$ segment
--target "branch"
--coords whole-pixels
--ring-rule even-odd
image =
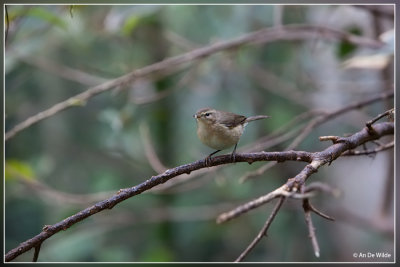
[[[339,197],[341,194],[340,190],[329,185],[321,182],[314,182],[310,184],[304,189],[304,191],[305,193],[313,191],[318,191],[322,192],[327,193],[335,197]]]
[[[314,229],[312,225],[311,217],[309,213],[312,211],[321,216],[329,220],[333,220],[332,218],[324,214],[316,209],[310,204],[308,199],[311,195],[307,193],[315,190],[329,192],[327,193],[336,194],[335,190],[331,187],[327,185],[320,182],[315,182],[308,186],[307,187],[302,194],[289,194],[285,192],[280,196],[279,201],[274,208],[270,216],[261,230],[254,240],[253,240],[242,254],[237,258],[235,262],[239,262],[243,260],[246,255],[253,249],[263,236],[266,236],[267,231],[272,222],[280,208],[286,198],[284,195],[288,197],[295,198],[303,198],[303,206],[305,213],[306,217],[306,221],[309,226],[309,229]],[[315,254],[319,258],[319,248],[316,239],[314,231],[310,231],[310,235],[312,238]],[[276,191],[280,189],[274,190]]]
[[[119,203],[129,198],[142,193],[179,175],[184,174],[189,174],[193,171],[211,166],[215,166],[232,163],[231,154],[214,157],[211,162],[207,165],[205,159],[188,164],[179,166],[168,170],[161,174],[152,177],[139,185],[129,188],[119,190],[116,194],[109,198],[99,202],[53,225],[46,226],[41,233],[30,239],[22,243],[17,247],[9,251],[5,257],[5,261],[10,261],[25,252],[36,246],[53,235],[61,231],[67,229],[73,225],[97,213],[106,209],[111,209]],[[237,154],[235,158],[235,162],[247,162],[250,164],[257,161],[274,160],[283,161],[288,160],[310,162],[312,153],[301,151],[288,151],[286,152],[263,152],[255,153]]]
[[[35,66],[43,70],[61,77],[65,79],[77,82],[87,86],[92,86],[97,84],[106,82],[107,79],[89,74],[83,71],[62,65],[43,58],[39,58],[32,56],[27,57],[21,57],[18,59],[27,64]]]
[[[391,121],[395,120],[394,119],[394,117],[395,109],[393,108],[389,110],[388,110],[385,112],[381,114],[380,114],[366,123],[367,128],[371,131],[373,130],[371,125],[375,123],[377,121],[384,117],[388,116]]]
[[[115,195],[81,211],[53,225],[46,226],[42,232],[11,250],[5,256],[5,261],[10,261],[41,243],[53,235],[61,231],[67,229],[73,225],[95,214],[106,209],[111,209],[120,202],[139,194],[182,174],[189,174],[193,171],[209,167],[232,163],[231,154],[214,157],[211,161],[206,163],[205,159],[199,160],[192,163],[179,166],[168,170],[161,174],[152,177],[139,185],[129,188],[119,190]],[[321,166],[336,159],[342,153],[346,150],[352,149],[361,144],[371,140],[378,139],[383,136],[393,134],[394,130],[394,123],[390,122],[385,122],[373,125],[374,135],[370,134],[366,127],[359,132],[347,138],[343,138],[343,142],[332,145],[323,151],[314,153],[302,151],[268,152],[249,153],[237,154],[235,158],[235,162],[246,162],[250,164],[257,161],[276,161],[281,162],[289,160],[306,162],[310,163],[295,177],[291,179],[279,189],[283,196],[289,196],[294,193],[296,188],[304,183],[307,178]]]
[[[306,112],[297,116],[289,122],[267,136],[263,137],[251,144],[242,147],[238,149],[238,152],[243,153],[247,153],[260,151],[265,150],[271,147],[279,144],[296,135],[297,135],[298,130],[291,130],[297,122],[304,120],[313,115],[322,113],[322,110],[311,110],[313,111]],[[178,193],[182,191],[179,189],[171,189],[188,182],[196,179],[197,182],[192,182],[189,186],[192,190],[193,186],[197,186],[203,182],[199,179],[196,178],[215,171],[224,166],[220,166],[212,169],[202,169],[193,174],[186,176],[181,176],[177,178],[155,188],[151,190],[152,192],[171,193]]]
[[[309,107],[311,102],[309,98],[303,97],[303,93],[296,86],[291,84],[283,79],[282,79],[273,73],[262,68],[258,66],[254,66],[246,70],[248,75],[254,79],[260,86],[262,88],[273,93],[274,94],[287,99],[294,103],[299,105],[303,107]],[[275,86],[271,86],[272,83]]]
[[[218,224],[226,222],[235,218],[249,211],[269,202],[274,199],[280,197],[288,197],[291,195],[285,190],[285,186],[281,186],[268,194],[255,199],[249,202],[239,206],[232,210],[228,212],[222,213],[222,214],[218,216],[217,220],[216,220]]]
[[[312,206],[308,199],[305,199],[307,203],[306,202],[306,206],[307,210],[311,211],[323,218],[331,221],[335,221],[335,219],[333,217],[329,216],[315,208],[316,207]]]
[[[319,168],[327,163],[331,164],[331,162],[341,156],[345,151],[354,149],[358,146],[370,141],[377,139],[382,136],[394,133],[394,123],[390,122],[385,122],[371,126],[374,131],[370,131],[366,126],[360,131],[348,137],[343,137],[334,144],[321,152],[317,152],[313,154],[313,158],[312,162],[305,167],[300,173],[293,178],[289,179],[287,183],[288,191],[296,190],[305,183],[306,179],[316,172]]]
[[[145,123],[140,123],[139,128],[140,134],[143,141],[144,150],[146,157],[154,171],[158,172],[156,173],[161,173],[168,169],[161,161],[158,156],[154,147],[150,139],[150,133],[149,126]]]
[[[177,56],[168,58],[164,60],[133,71],[125,75],[90,88],[83,92],[56,104],[48,109],[30,117],[24,121],[15,126],[5,134],[5,141],[7,141],[21,131],[33,125],[62,111],[75,106],[80,106],[87,102],[90,98],[119,86],[128,84],[139,78],[146,77],[153,74],[167,71],[169,73],[184,64],[192,62],[209,56],[220,51],[237,48],[247,44],[258,44],[271,42],[279,40],[301,40],[316,39],[316,32],[321,38],[329,40],[344,40],[351,43],[376,49],[381,47],[383,43],[379,41],[320,26],[314,25],[289,25],[284,27],[267,28],[246,34],[234,39],[227,41],[218,42],[214,44],[193,50]]]
[[[250,210],[269,202],[276,197],[280,197],[283,199],[286,197],[294,197],[303,198],[303,207],[307,226],[316,258],[320,256],[320,250],[316,236],[311,216],[311,211],[324,218],[333,221],[333,218],[321,212],[309,203],[309,195],[306,193],[313,190],[319,190],[329,192],[333,194],[338,194],[331,188],[323,184],[314,184],[312,187],[305,189],[304,185],[307,178],[317,171],[319,167],[331,162],[340,156],[344,151],[349,150],[370,141],[375,139],[375,136],[388,133],[387,131],[394,133],[393,123],[382,123],[373,127],[367,123],[367,126],[360,131],[347,138],[336,138],[334,144],[323,151],[314,153],[312,157],[313,161],[304,168],[296,177],[289,179],[287,183],[278,188],[266,195],[240,206],[229,212],[221,214],[217,219],[217,223],[225,222],[234,218]],[[257,236],[244,252],[242,253],[236,261],[242,260],[255,246],[266,232],[270,224],[276,213],[273,213]],[[302,192],[298,195],[296,192]],[[279,209],[280,205],[275,208]]]
[[[357,229],[364,229],[367,231],[374,231],[380,234],[389,238],[393,238],[395,236],[395,232],[396,228],[393,224],[394,223],[394,219],[384,218],[377,216],[373,218],[368,218],[364,216],[355,213],[349,210],[344,207],[338,207],[330,211],[334,213],[337,220],[339,222],[345,223],[350,225]]]
[[[343,153],[342,156],[355,156],[366,155],[375,154],[379,152],[384,151],[389,149],[394,148],[394,141],[393,141],[386,144],[380,146],[374,149],[359,151],[349,150]]]
[[[4,168],[24,185],[26,186],[30,193],[35,193],[41,198],[45,200],[49,200],[50,199],[49,203],[54,204],[69,204],[78,205],[86,207],[87,205],[95,203],[107,197],[111,196],[115,192],[103,192],[88,194],[75,194],[69,193],[54,189],[43,183],[36,177],[23,174],[6,162]]]
[[[176,92],[187,86],[198,75],[197,66],[199,65],[196,65],[181,77],[177,83],[171,85],[167,88],[165,88],[161,91],[143,96],[133,96],[129,99],[135,104],[138,105],[142,105],[158,101],[170,95],[174,92]]]
[[[386,123],[381,123],[374,126],[376,132],[373,136],[368,132],[368,128],[364,127],[361,131],[354,134],[346,138],[342,138],[340,142],[334,144],[321,152],[316,152],[311,154],[312,161],[304,167],[302,171],[293,178],[288,179],[287,183],[279,187],[266,195],[259,197],[236,208],[228,212],[221,214],[217,219],[217,223],[225,222],[239,216],[244,213],[249,211],[269,202],[273,199],[281,196],[288,197],[295,197],[297,196],[303,198],[309,196],[302,196],[302,194],[296,195],[296,192],[300,192],[299,190],[304,184],[307,178],[317,171],[320,167],[337,159],[341,154],[347,150],[350,150],[362,144],[380,137],[384,135],[393,134],[394,130],[394,124],[390,122],[384,122]],[[323,187],[314,185],[312,190],[324,190]],[[338,194],[337,191],[333,191],[332,194]]]
[[[383,9],[381,6],[365,5],[354,5],[354,7],[362,9],[364,9],[370,12],[374,15],[376,15],[388,18],[393,20],[394,18],[394,8],[390,9],[385,7]],[[386,7],[390,7],[391,6],[389,6]]]
[[[34,254],[32,262],[37,262],[40,251],[41,245],[41,243],[40,243],[36,246],[35,247]]]
[[[282,186],[269,193],[237,207],[230,211],[220,214],[217,219],[217,223],[223,223],[233,219],[249,211],[267,203],[271,201],[276,198],[281,197],[297,199],[306,199],[315,195],[311,191],[321,191],[326,192],[332,194],[336,196],[339,194],[337,190],[335,190],[328,186],[324,184],[320,183],[311,183],[306,189],[304,193],[288,192],[286,185],[282,185]]]
[[[311,214],[312,209],[309,203],[308,199],[304,199],[303,202],[303,206],[306,223],[308,227],[309,235],[309,236],[311,240],[315,255],[318,259],[320,255],[320,250],[317,239],[315,233],[315,228],[312,221]]]
[[[269,217],[263,227],[260,231],[256,237],[250,244],[235,261],[235,262],[239,262],[243,260],[247,255],[257,244],[262,238],[262,237],[266,236],[268,230],[277,213],[285,200],[285,197],[280,197]]]
[[[320,250],[318,242],[315,233],[315,228],[312,221],[311,212],[313,212],[318,215],[328,220],[334,221],[334,218],[331,217],[323,213],[311,205],[309,198],[305,198],[304,200],[303,198],[303,209],[305,217],[305,220],[308,227],[309,235],[314,251],[315,256],[319,259],[320,254]],[[334,190],[330,187],[324,184],[320,183],[316,184],[300,188],[305,191],[312,189],[309,187],[313,186],[313,188],[318,188],[329,192],[333,194],[335,194]]]
[[[307,124],[297,135],[297,137],[284,149],[288,150],[295,149],[308,135],[314,128],[326,122],[330,119],[334,118],[343,114],[351,110],[358,109],[360,108],[381,100],[390,98],[394,96],[394,92],[393,91],[389,92],[386,92],[362,101],[358,101],[333,111],[329,112],[321,113]],[[270,162],[253,171],[246,173],[243,177],[239,178],[240,182],[244,182],[249,179],[263,174],[270,168],[276,164],[275,162]]]

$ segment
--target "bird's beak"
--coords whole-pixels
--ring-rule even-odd
[[[197,115],[195,114],[192,116],[197,119]]]

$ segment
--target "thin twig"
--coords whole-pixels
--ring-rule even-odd
[[[339,197],[340,195],[340,190],[329,185],[325,183],[319,182],[314,182],[307,185],[307,186],[304,190],[305,194],[306,192],[317,191],[322,192],[330,194],[335,197]]]
[[[37,123],[62,111],[75,106],[80,106],[85,103],[91,98],[99,94],[110,90],[116,87],[128,84],[137,79],[168,70],[170,72],[182,65],[187,63],[191,63],[197,60],[221,51],[236,48],[248,44],[258,44],[277,41],[278,40],[306,40],[310,38],[315,38],[315,33],[318,33],[321,38],[332,40],[344,40],[354,44],[375,48],[380,48],[383,44],[382,42],[355,35],[321,26],[311,25],[289,25],[284,27],[268,28],[246,34],[232,40],[220,42],[200,48],[191,51],[177,56],[168,58],[164,60],[133,71],[120,77],[90,88],[87,90],[64,101],[58,103],[48,109],[30,117],[24,121],[15,126],[5,134],[5,141],[7,141],[21,131]]]
[[[336,136],[320,136],[319,139],[319,141],[333,141],[331,142],[335,143],[339,142],[340,137]]]
[[[375,154],[379,152],[384,151],[389,149],[394,148],[394,141],[388,143],[374,149],[367,150],[361,151],[350,150],[343,153],[342,156],[355,156],[366,155]]]
[[[336,220],[332,217],[320,211],[312,205],[311,206],[311,202],[310,204],[308,200],[308,209],[318,215],[323,218],[331,221],[335,221]]]
[[[274,94],[287,99],[293,103],[297,104],[303,107],[310,107],[310,99],[303,97],[303,92],[298,89],[295,84],[293,85],[286,81],[280,78],[276,75],[271,72],[264,69],[258,66],[254,66],[247,69],[247,74],[251,77],[264,89]]]
[[[195,43],[180,35],[175,32],[171,31],[166,31],[164,34],[165,38],[173,44],[187,51],[188,51],[201,47],[196,43]]]
[[[221,214],[217,217],[217,223],[223,223],[233,219],[240,216],[245,213],[269,202],[276,198],[281,197],[291,198],[296,199],[302,199],[309,198],[314,196],[313,191],[318,191],[327,192],[335,196],[338,196],[338,192],[334,189],[325,184],[321,183],[315,182],[306,187],[305,191],[303,193],[289,192],[287,187],[284,185],[267,194],[257,198],[244,204],[240,205],[229,211]]]
[[[223,213],[218,216],[216,220],[218,224],[226,222],[235,218],[249,211],[269,202],[278,197],[280,197],[284,196],[287,191],[285,191],[285,185],[282,186],[267,194],[263,196],[257,198],[251,201],[237,207],[230,211]]]
[[[78,69],[73,68],[62,65],[51,61],[47,59],[32,56],[27,57],[20,57],[19,60],[26,63],[37,67],[47,72],[52,73],[61,77],[68,80],[74,81],[87,86],[93,86],[107,81],[107,79],[90,74]]]
[[[241,262],[248,254],[257,244],[263,237],[267,235],[267,232],[271,224],[282,205],[285,200],[285,197],[280,197],[269,217],[260,231],[256,237],[234,262]]]
[[[311,216],[311,208],[310,208],[308,199],[304,199],[303,202],[303,206],[305,217],[306,223],[308,227],[309,235],[314,251],[314,253],[316,257],[320,257],[320,250],[317,239],[315,233],[315,228],[314,228]]]
[[[363,228],[367,231],[374,231],[387,237],[391,240],[395,235],[394,229],[396,229],[393,218],[388,218],[377,216],[371,219],[370,217],[365,216],[366,214],[361,215],[349,210],[345,207],[337,207],[330,211],[335,214],[336,222],[346,223],[351,225],[357,229]]]
[[[296,129],[296,125],[312,117],[327,113],[325,111],[314,109],[316,110],[311,110],[304,112],[299,115],[295,117],[285,124],[268,135],[263,137],[251,144],[242,148],[243,152],[248,152],[264,150],[268,148],[272,147],[285,141],[289,139],[294,136],[298,136],[299,129]]]
[[[36,247],[35,245],[34,251],[34,255],[32,261],[33,262],[37,262],[39,255],[41,247],[41,243],[39,243]]]
[[[374,130],[372,128],[372,124],[373,124],[380,119],[386,116],[389,116],[394,113],[394,108],[393,108],[389,110],[388,110],[385,112],[380,114],[366,123],[366,125],[370,130]]]
[[[150,95],[142,96],[136,96],[131,98],[131,100],[134,104],[138,105],[142,105],[151,103],[160,100],[185,87],[186,86],[196,77],[197,73],[197,65],[194,66],[194,67],[190,69],[187,73],[183,74],[182,79],[181,77],[177,84],[172,85],[171,88],[167,88],[159,92]]]
[[[139,127],[140,134],[143,141],[145,155],[146,155],[147,159],[151,166],[156,172],[157,173],[161,173],[167,170],[168,168],[163,164],[159,158],[151,141],[150,136],[150,132],[149,127],[146,123],[141,123]]]

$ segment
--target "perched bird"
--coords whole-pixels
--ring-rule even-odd
[[[234,162],[237,144],[244,131],[244,129],[248,122],[249,122],[270,117],[271,116],[261,115],[248,117],[229,112],[221,111],[210,108],[202,108],[193,115],[197,122],[197,135],[202,143],[216,150],[216,151],[210,154],[206,159],[206,165],[211,160],[211,156],[220,151],[228,148],[234,145],[234,149],[231,155]]]

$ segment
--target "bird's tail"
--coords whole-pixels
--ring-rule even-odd
[[[250,122],[252,121],[268,118],[272,116],[262,115],[258,115],[256,116],[252,116],[247,118],[246,121],[246,122]]]

